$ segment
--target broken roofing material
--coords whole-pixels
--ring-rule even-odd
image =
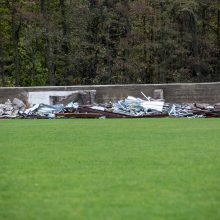
[[[72,102],[68,104],[65,108],[65,113],[60,114],[56,114],[56,116],[61,117],[94,117],[117,118],[124,118],[143,117],[152,116],[152,117],[156,116],[163,117],[168,116],[168,113],[164,114],[163,109],[164,102],[162,101],[157,101],[153,100],[149,97],[148,96],[148,101],[143,100],[139,98],[131,97],[133,96],[128,96],[125,100],[121,100],[115,103],[110,103],[103,105],[98,105],[86,106],[80,105],[77,103]]]
[[[212,117],[220,117],[220,110],[216,111],[216,110],[213,106],[201,104],[174,104],[164,103],[164,101],[154,100],[147,96],[148,101],[143,100],[139,98],[131,97],[133,96],[129,96],[125,99],[112,104],[88,106],[81,106],[76,103],[71,103],[67,106],[72,106],[72,108],[64,108],[67,113],[62,114],[57,114],[57,116],[70,117],[100,117],[100,115],[107,118],[123,118],[158,117],[175,117],[180,118],[185,117],[189,118]],[[219,108],[219,105],[216,106]]]
[[[174,117],[187,117],[189,118],[202,117],[201,115],[194,114],[192,110],[192,106],[188,104],[173,104],[169,112],[169,116]]]
[[[31,116],[32,117],[37,116],[35,117],[50,118],[55,118],[55,114],[58,113],[64,112],[64,108],[63,104],[51,105],[46,105],[42,103],[41,104],[37,104],[33,106],[33,107],[26,110],[22,113],[21,111],[20,113],[21,115],[29,117]]]
[[[220,117],[220,109],[219,109],[214,106],[212,106],[208,104],[200,104],[194,103],[196,104],[173,104],[170,110],[169,111],[169,115],[172,117],[183,117],[192,118],[211,117]]]
[[[162,101],[150,101],[150,97],[147,102],[139,98],[131,97],[133,96],[128,96],[126,99],[118,101],[119,102],[114,103],[112,108],[113,112],[118,113],[120,113],[133,116],[141,116],[149,114],[157,113],[161,113],[163,109],[164,102]]]
[[[193,116],[193,114],[191,110],[191,107],[189,105],[173,104],[169,112],[169,115],[173,117],[189,117]]]
[[[51,105],[47,105],[42,103],[35,105],[31,108],[26,109],[25,105],[20,99],[15,98],[12,102],[9,100],[3,104],[0,104],[0,118],[57,118],[62,117],[85,118],[132,118],[155,117],[185,117],[189,118],[206,117],[220,117],[220,103],[215,104],[213,107],[208,104],[173,104],[165,103],[163,99],[155,100],[150,97],[147,97],[143,92],[142,94],[146,100],[141,99],[130,96],[124,99],[114,103],[110,103],[103,105],[80,105],[78,102],[72,101],[64,107],[64,104]]]

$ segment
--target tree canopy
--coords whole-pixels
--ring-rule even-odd
[[[219,0],[52,0],[1,0],[0,5],[0,86],[33,86],[56,85],[97,84],[138,83],[202,82],[220,81],[220,5]]]

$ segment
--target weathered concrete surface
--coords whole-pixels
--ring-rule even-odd
[[[137,97],[144,98],[140,92],[144,92],[148,96],[153,97],[154,91],[156,89],[163,89],[164,97],[166,102],[177,103],[184,103],[188,102],[192,103],[195,102],[204,103],[208,103],[212,104],[220,102],[220,82],[215,83],[199,83],[195,84],[191,83],[177,84],[139,84],[117,85],[95,85],[89,86],[70,86],[48,87],[30,87],[8,88],[0,88],[0,103],[4,102],[8,99],[18,98],[22,100],[27,104],[28,100],[29,92],[42,92],[42,98],[44,91],[54,91],[62,93],[62,92],[84,90],[96,90],[96,103],[102,103],[110,101],[114,101],[125,98],[129,95]]]
[[[87,102],[86,99],[85,101],[86,97],[81,97],[81,104],[89,104],[93,103],[92,100],[92,96],[96,94],[96,90],[84,90],[66,91],[56,91],[52,90],[50,91],[35,91],[27,92],[27,102],[31,104],[36,104],[44,102],[42,103],[46,104],[55,104],[59,103],[59,100],[63,100],[67,99],[72,96],[82,94],[86,95],[87,93]],[[74,101],[74,97],[72,100],[67,100],[68,103],[72,101]]]

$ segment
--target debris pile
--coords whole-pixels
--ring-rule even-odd
[[[112,109],[114,111],[112,112],[125,114],[131,116],[139,116],[148,115],[159,114],[161,113],[163,109],[164,103],[163,101],[159,101],[151,100],[146,101],[139,98],[135,98],[131,96],[128,96],[125,100],[121,100],[113,104]]]
[[[37,118],[41,119],[48,118],[55,118],[56,116],[55,114],[57,113],[64,112],[64,108],[63,104],[52,105],[48,105],[41,103],[42,104],[37,104],[35,105],[31,108],[27,109],[24,111],[19,111],[19,114],[21,118]]]
[[[12,102],[8,99],[4,104],[0,104],[0,118],[16,118],[18,115],[20,110],[21,111],[25,111],[26,106],[20,99],[14,98]]]
[[[190,104],[165,103],[164,99],[156,99],[156,100],[146,96],[142,93],[146,100],[129,96],[125,99],[112,103],[110,102],[106,104],[102,105],[84,105],[80,104],[74,100],[64,106],[64,104],[48,105],[42,103],[34,105],[31,108],[27,108],[23,101],[16,98],[12,101],[8,100],[3,104],[0,104],[0,118],[21,118],[26,119],[41,118],[39,119],[61,118],[65,117],[70,118],[137,118],[160,117],[190,118],[213,117],[220,117],[220,102],[213,105],[196,103]]]
[[[173,104],[169,112],[169,116],[174,117],[186,117],[191,118],[202,117],[202,115],[198,115],[193,113],[192,108],[192,106],[188,104]]]
[[[202,115],[205,117],[220,117],[220,107],[219,103],[218,103],[213,106],[212,106],[208,104],[197,104],[195,103],[192,108],[193,114]]]

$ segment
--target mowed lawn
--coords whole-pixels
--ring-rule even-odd
[[[170,220],[214,220],[220,219],[220,119],[214,119],[107,119],[71,120],[0,120],[0,220],[42,220],[46,219],[59,220],[73,219],[104,220],[108,219],[117,220],[165,219]]]

